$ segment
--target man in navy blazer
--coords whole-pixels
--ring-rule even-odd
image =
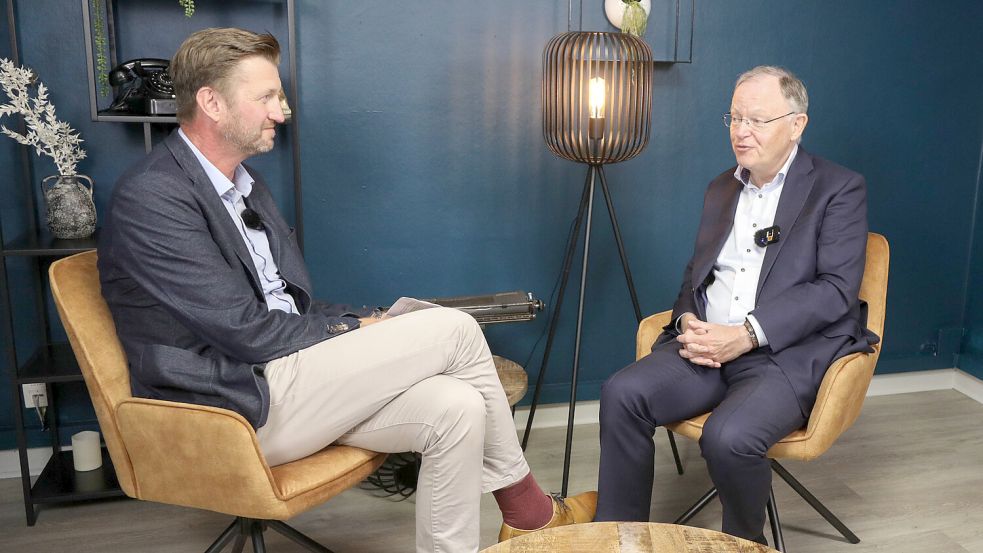
[[[724,117],[738,165],[713,179],[707,188],[693,255],[686,267],[671,321],[652,347],[652,353],[613,375],[603,386],[600,405],[601,450],[597,520],[649,520],[654,467],[654,428],[713,410],[704,427],[700,447],[723,507],[723,532],[764,543],[763,528],[771,480],[767,449],[807,420],[826,369],[833,360],[856,351],[869,351],[878,338],[865,328],[865,308],[858,298],[864,268],[867,230],[865,181],[861,175],[804,151],[798,144],[808,121],[808,97],[803,83],[786,69],[761,65],[738,77],[729,112]]]
[[[416,451],[423,455],[417,490],[416,551],[477,552],[480,494],[492,491],[503,514],[502,539],[541,528],[591,520],[595,501],[593,492],[570,498],[551,498],[538,487],[519,446],[511,412],[482,332],[472,317],[454,309],[434,308],[388,317],[370,309],[315,301],[310,279],[292,229],[284,222],[262,178],[243,161],[273,148],[277,125],[285,120],[280,104],[279,45],[274,37],[237,29],[205,29],[194,34],[181,45],[169,67],[177,98],[179,129],[119,179],[112,198],[99,247],[100,282],[128,359],[133,395],[214,406],[235,410],[254,426],[259,446],[271,467],[302,458],[336,442],[382,452]],[[336,221],[339,233],[358,231],[350,222]]]

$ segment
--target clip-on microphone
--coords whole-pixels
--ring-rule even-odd
[[[776,225],[771,227],[765,228],[758,231],[754,234],[754,243],[761,248],[776,243],[780,240],[781,230],[779,226]]]

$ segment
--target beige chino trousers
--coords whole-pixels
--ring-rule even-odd
[[[309,455],[330,444],[345,444],[381,452],[417,451],[423,456],[416,494],[416,552],[462,553],[478,551],[480,495],[515,483],[530,472],[519,445],[511,413],[484,336],[473,317],[453,309],[431,308],[384,320],[267,363],[265,374],[270,386],[271,404],[267,423],[255,432],[269,465],[277,465]]]

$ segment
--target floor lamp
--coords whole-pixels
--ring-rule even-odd
[[[652,105],[653,57],[650,47],[639,38],[623,33],[593,32],[566,32],[552,38],[543,53],[543,132],[547,146],[557,156],[587,165],[588,169],[576,219],[565,253],[561,283],[549,326],[548,336],[522,443],[526,447],[546,370],[575,251],[580,238],[580,228],[586,217],[573,366],[561,495],[567,495],[573,426],[576,400],[583,313],[589,254],[595,184],[599,178],[636,317],[641,322],[641,312],[603,166],[631,159],[642,151],[649,141]],[[674,438],[670,432],[669,436],[678,471],[683,473]]]

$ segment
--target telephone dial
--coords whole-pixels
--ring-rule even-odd
[[[112,111],[151,115],[174,115],[177,111],[172,79],[167,72],[169,61],[164,59],[148,58],[130,60],[119,65],[110,72],[108,79],[116,94],[115,98],[109,109]]]

